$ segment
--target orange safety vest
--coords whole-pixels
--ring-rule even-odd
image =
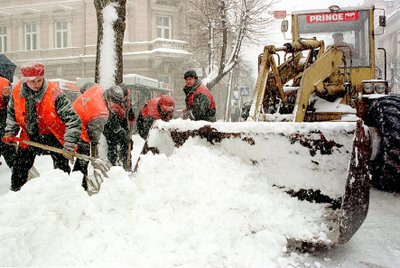
[[[94,119],[103,117],[108,119],[109,115],[109,112],[106,101],[104,99],[103,95],[104,89],[99,85],[95,85],[86,91],[76,99],[72,106],[75,111],[79,116],[82,122],[82,127],[81,138],[85,141],[89,143],[90,141],[88,133],[88,123]]]
[[[38,124],[38,132],[40,135],[53,134],[62,145],[64,144],[65,124],[57,114],[56,112],[55,105],[57,98],[62,92],[57,86],[54,82],[48,82],[48,87],[40,103],[36,103],[36,110],[39,121]],[[28,120],[26,108],[26,99],[20,96],[21,86],[21,82],[18,82],[12,92],[12,96],[14,101],[15,119],[22,129],[20,137],[24,139],[29,139],[29,136],[26,129],[27,129]]]
[[[156,97],[149,100],[148,101],[141,111],[142,117],[145,118],[149,116],[153,117],[155,121],[156,120],[161,118],[160,114],[158,110],[158,102],[159,104],[160,97]]]
[[[187,99],[188,108],[191,109],[193,108],[194,98],[197,94],[202,94],[206,95],[210,102],[210,106],[209,109],[211,110],[215,110],[216,108],[215,102],[213,97],[211,93],[205,85],[201,83],[193,93],[190,93]]]
[[[5,101],[4,97],[9,95],[11,90],[10,83],[8,79],[1,77],[0,78],[0,110],[6,109],[7,108],[7,104]]]

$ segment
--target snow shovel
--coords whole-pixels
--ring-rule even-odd
[[[59,153],[70,159],[76,158],[87,161],[91,163],[94,169],[94,178],[88,178],[88,185],[91,189],[92,192],[98,192],[100,188],[100,184],[104,181],[104,178],[108,178],[107,172],[109,171],[112,165],[107,161],[101,159],[78,153],[72,153],[67,156],[63,149],[47,145],[32,141],[26,140],[21,139],[23,138],[15,137],[8,137],[6,142],[17,142],[42,149],[54,152]]]
[[[28,180],[29,180],[39,177],[40,175],[39,171],[33,166],[32,167],[29,171],[28,174]]]

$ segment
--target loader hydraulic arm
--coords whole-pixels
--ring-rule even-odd
[[[282,84],[278,73],[273,55],[277,52],[276,46],[265,46],[262,56],[257,80],[254,95],[253,103],[250,110],[249,115],[250,118],[255,121],[258,121],[258,117],[260,113],[262,104],[264,97],[266,87],[266,83],[268,79],[268,74],[271,68],[275,76],[278,88],[282,88]],[[284,100],[283,90],[282,90],[281,95]]]
[[[300,87],[297,93],[297,96],[293,114],[294,114],[293,122],[303,122],[305,117],[311,94],[317,91],[324,92],[323,81],[333,74],[344,61],[344,54],[342,50],[332,47],[320,56],[309,67],[304,70],[302,78],[300,82]]]
[[[295,74],[293,69],[288,72],[281,68],[294,68],[288,61],[292,61],[294,64],[298,64],[301,52],[305,50],[312,50],[319,49],[319,53],[318,56],[324,52],[324,42],[313,39],[304,40],[300,39],[292,43],[288,43],[281,47],[277,47],[272,45],[263,47],[264,49],[260,63],[258,76],[254,93],[254,97],[251,109],[250,108],[249,117],[254,121],[259,121],[260,114],[264,113],[263,108],[263,103],[269,101],[264,99],[272,92],[277,91],[275,95],[279,96],[279,97],[285,107],[287,103],[287,98],[283,89],[283,84],[286,83],[289,78],[293,79],[296,74]],[[294,55],[288,60],[286,60],[278,67],[273,56],[278,52],[292,53]],[[310,57],[306,59],[306,67],[313,61]]]

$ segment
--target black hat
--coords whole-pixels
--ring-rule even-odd
[[[195,70],[190,70],[186,71],[184,75],[184,79],[191,77],[198,79],[196,78],[198,78],[197,74]]]
[[[120,87],[116,85],[109,88],[105,91],[107,98],[108,98],[113,101],[119,104],[121,104],[124,100],[124,93],[121,87]]]
[[[97,84],[93,82],[86,82],[80,89],[80,91],[82,94],[87,91],[87,90]]]
[[[129,88],[125,83],[121,83],[120,85],[119,83],[119,88],[120,86],[122,90],[123,90],[125,98],[127,95],[128,97],[129,92]]]

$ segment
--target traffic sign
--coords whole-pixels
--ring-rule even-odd
[[[287,14],[286,15],[286,10],[275,10],[274,12],[273,10],[274,18],[279,19],[283,19],[285,18]]]
[[[241,87],[240,88],[240,96],[249,96],[250,94],[249,87],[243,86]]]

